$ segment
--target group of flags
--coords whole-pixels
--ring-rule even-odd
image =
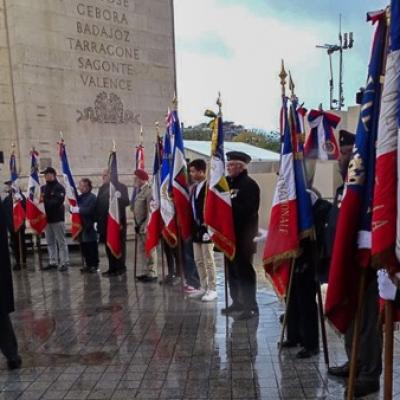
[[[187,164],[184,152],[183,136],[177,110],[173,110],[168,113],[166,120],[166,131],[162,142],[158,136],[155,148],[153,175],[153,194],[145,246],[147,254],[151,252],[158,244],[162,237],[170,247],[176,247],[180,240],[187,240],[191,237],[193,219],[190,198],[190,187],[188,177]],[[230,193],[225,174],[224,139],[222,125],[222,114],[213,116],[212,127],[213,131],[212,139],[211,165],[209,170],[208,183],[204,213],[205,223],[209,230],[210,236],[215,244],[228,258],[233,259],[235,252],[235,240],[232,209],[230,198]]]
[[[387,17],[388,10],[368,14],[368,19],[376,26],[373,39],[366,86],[363,92],[352,157],[347,172],[337,225],[329,276],[328,289],[325,306],[325,314],[335,328],[344,334],[353,318],[357,301],[357,287],[363,267],[387,268],[391,274],[400,271],[400,197],[398,149],[400,141],[400,2],[392,0],[390,8],[390,21]],[[265,272],[272,280],[279,295],[285,297],[290,273],[290,260],[297,258],[300,240],[306,231],[313,226],[310,197],[305,189],[303,157],[325,160],[337,159],[339,151],[333,132],[340,120],[334,114],[312,109],[307,115],[311,130],[304,147],[296,138],[301,138],[302,117],[305,113],[299,109],[296,97],[289,99],[283,94],[281,113],[281,157],[279,174],[274,197],[264,255]]]

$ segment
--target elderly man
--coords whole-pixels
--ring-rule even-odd
[[[45,178],[46,184],[41,187],[41,195],[43,200],[48,223],[45,232],[47,247],[49,258],[49,264],[42,270],[47,270],[56,269],[59,264],[59,271],[67,271],[69,264],[69,257],[68,248],[65,236],[65,209],[64,205],[65,197],[65,188],[58,182],[55,169],[51,167],[47,167],[42,173]]]
[[[84,274],[85,272],[92,273],[97,272],[99,263],[97,233],[94,227],[96,207],[96,195],[92,193],[92,184],[91,180],[87,178],[82,178],[79,183],[79,188],[80,194],[78,198],[78,208],[82,221],[82,231],[80,235],[81,250],[85,261],[85,265],[81,270]]]
[[[105,244],[107,257],[109,262],[109,269],[101,274],[106,277],[110,277],[122,274],[126,271],[126,267],[125,263],[126,257],[126,235],[127,229],[126,208],[129,204],[129,199],[127,186],[119,182],[117,184],[117,189],[120,193],[118,200],[120,219],[121,227],[122,251],[122,255],[120,258],[116,258],[112,253],[106,244],[107,236],[107,224],[109,207],[110,193],[110,173],[108,169],[105,169],[102,174],[103,184],[99,190],[96,203],[96,217],[98,224],[97,226],[99,235],[99,241]]]
[[[145,245],[147,230],[147,226],[150,210],[150,203],[152,199],[152,192],[147,172],[142,169],[137,169],[134,173],[134,179],[135,195],[132,202],[131,207],[133,214],[135,227],[137,259],[139,259],[139,272],[136,279],[142,282],[157,282],[156,252],[155,249],[150,255],[146,255],[145,249]]]
[[[6,225],[9,233],[11,247],[12,249],[15,261],[13,268],[16,271],[21,270],[21,267],[26,267],[26,256],[25,233],[25,221],[17,232],[16,232],[14,228],[13,209],[13,205],[14,201],[13,196],[12,182],[10,180],[5,182],[7,195],[3,201],[5,216]],[[26,198],[22,193],[18,193],[14,196],[21,196],[22,200],[22,205],[25,210],[26,208]]]
[[[252,263],[256,247],[254,240],[258,232],[258,214],[260,199],[260,189],[256,182],[248,176],[247,167],[251,160],[250,156],[242,152],[233,151],[227,153],[227,160],[228,182],[230,187],[234,224],[236,239],[236,251],[235,258],[231,261],[227,260],[228,279],[232,304],[228,307],[222,310],[223,314],[230,315],[234,313],[240,313],[235,320],[246,320],[258,316],[259,311],[256,296],[256,273]]]

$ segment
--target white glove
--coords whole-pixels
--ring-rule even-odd
[[[311,203],[313,207],[315,203],[316,203],[319,198],[317,194],[312,190],[311,189],[307,189],[307,191],[310,195]]]
[[[397,287],[393,282],[389,276],[386,270],[378,270],[377,274],[378,278],[378,283],[379,295],[382,299],[387,300],[394,300],[396,296],[397,291]]]
[[[202,240],[205,242],[210,241],[210,237],[208,233],[204,233],[202,237]]]
[[[121,198],[121,192],[120,191],[116,191],[115,193],[115,197],[118,199]]]
[[[73,213],[79,213],[79,207],[75,206],[76,207],[71,206],[70,208],[70,212]]]
[[[21,201],[23,199],[21,194],[19,193],[15,193],[14,195],[14,199],[17,201]]]

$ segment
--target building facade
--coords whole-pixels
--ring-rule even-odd
[[[84,175],[96,178],[107,163],[113,139],[116,143],[121,176],[133,172],[135,147],[140,141],[140,125],[143,124],[143,140],[147,155],[146,166],[151,169],[152,150],[155,139],[155,121],[160,121],[161,127],[175,90],[175,56],[172,0],[0,0],[0,150],[4,152],[5,162],[2,172],[3,178],[8,176],[7,160],[14,142],[19,167],[23,177],[29,173],[29,153],[32,145],[39,151],[42,167],[49,165],[59,168],[57,145],[62,130],[69,155],[71,167],[76,176]]]

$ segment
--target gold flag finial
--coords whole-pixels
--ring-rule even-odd
[[[155,124],[157,136],[159,136],[160,132],[160,126],[159,121],[156,121]]]
[[[219,115],[222,115],[222,105],[221,92],[218,92],[218,97],[216,103],[218,105],[219,111]]]
[[[282,96],[285,96],[286,90],[285,85],[286,87],[286,82],[287,74],[284,65],[284,61],[282,58],[281,63],[281,70],[279,75],[281,87],[282,87]]]
[[[292,77],[290,70],[289,71],[289,89],[291,93],[292,98],[295,97],[296,97],[295,94],[295,85],[293,80]]]
[[[177,110],[178,104],[178,102],[176,94],[174,91],[174,95],[172,101],[174,111],[175,110]]]
[[[114,139],[112,141],[113,146],[112,147],[112,152],[116,152],[116,143]]]

